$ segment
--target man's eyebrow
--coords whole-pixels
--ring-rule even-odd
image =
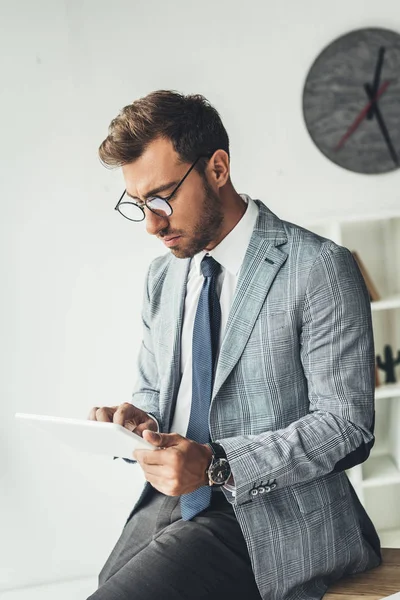
[[[143,198],[147,199],[152,196],[154,196],[164,191],[169,189],[174,186],[178,184],[178,181],[174,181],[167,183],[157,187],[149,191]],[[128,196],[136,201],[141,202],[141,199],[131,195],[127,190],[126,193]]]

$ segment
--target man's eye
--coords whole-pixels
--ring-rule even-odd
[[[147,203],[151,202],[156,203],[160,201],[165,202],[167,199],[160,196],[153,196],[155,197],[150,197],[147,199]]]
[[[157,208],[160,207],[164,207],[167,201],[163,198],[159,196],[155,196],[153,197],[149,197],[147,200],[146,204],[151,207]]]

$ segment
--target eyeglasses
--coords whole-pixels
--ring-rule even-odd
[[[169,196],[165,197],[156,196],[152,196],[148,198],[141,204],[123,199],[126,194],[126,189],[123,193],[114,209],[119,211],[122,216],[131,221],[138,222],[145,219],[145,214],[144,207],[146,207],[155,214],[161,217],[168,217],[172,215],[173,210],[169,202],[174,195],[196,165],[200,158],[207,158],[212,155],[203,156],[198,157]]]

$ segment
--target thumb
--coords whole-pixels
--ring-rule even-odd
[[[165,448],[177,445],[182,437],[178,434],[164,434],[156,432],[149,430],[144,430],[142,435],[144,439],[153,445],[157,447],[161,447]]]

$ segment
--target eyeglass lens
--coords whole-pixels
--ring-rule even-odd
[[[172,213],[171,207],[169,205],[165,200],[157,197],[147,199],[146,205],[151,211],[161,217],[166,217],[171,215]],[[144,219],[144,215],[142,210],[139,206],[132,202],[121,202],[118,207],[119,211],[127,218],[133,221],[140,221]]]

